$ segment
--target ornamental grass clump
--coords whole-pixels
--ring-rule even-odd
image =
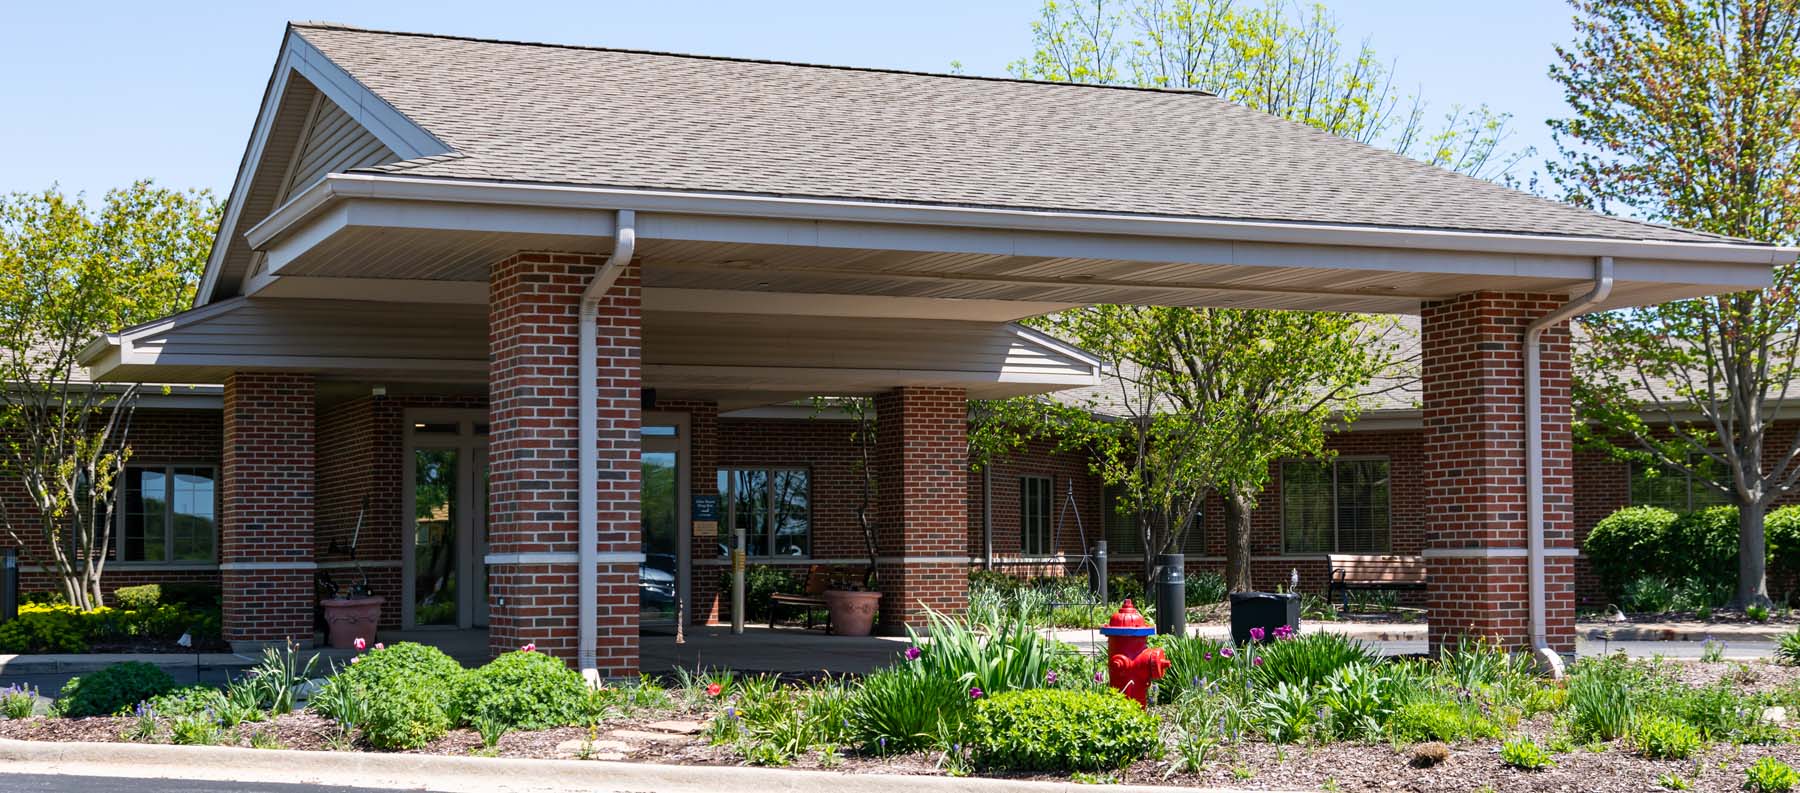
[[[908,633],[919,652],[909,663],[917,664],[921,673],[930,677],[960,682],[966,689],[979,689],[991,695],[1007,691],[1043,687],[1056,667],[1058,655],[1069,651],[1059,643],[1042,635],[1029,624],[1021,620],[1007,620],[998,625],[982,628],[929,609],[930,638],[922,638],[908,626]]]
[[[502,725],[511,730],[535,730],[584,724],[587,711],[588,689],[581,676],[560,659],[532,650],[522,650],[504,654],[464,676],[456,692],[453,711],[467,724],[480,717]]]
[[[1612,741],[1626,735],[1637,713],[1637,704],[1633,689],[1644,683],[1641,673],[1622,658],[1610,658],[1582,663],[1568,681],[1568,709],[1571,733],[1579,741]]]
[[[959,730],[969,709],[970,701],[960,681],[926,674],[911,662],[900,666],[881,670],[865,678],[852,696],[848,716],[854,741],[865,752],[876,754],[905,753],[934,747],[934,738],[941,733]]]
[[[1142,758],[1160,754],[1159,719],[1141,709],[1135,702],[1114,691],[1048,690],[1007,691],[978,701],[966,730],[974,762],[981,767],[999,770],[1046,772],[1106,771],[1123,768]]]
[[[1379,653],[1362,643],[1337,634],[1317,631],[1288,638],[1256,642],[1241,650],[1261,662],[1253,664],[1250,675],[1263,688],[1272,688],[1279,683],[1300,684],[1304,681],[1316,683],[1327,679],[1339,669],[1355,664],[1375,664],[1381,660]]]

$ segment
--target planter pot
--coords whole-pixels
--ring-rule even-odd
[[[871,634],[882,593],[870,591],[827,590],[822,594],[830,614],[832,631],[836,634],[847,636],[867,636]]]
[[[374,596],[365,598],[345,599],[345,598],[321,600],[325,620],[328,626],[328,642],[331,647],[341,649],[354,649],[356,639],[361,638],[369,645],[373,645],[384,597]]]

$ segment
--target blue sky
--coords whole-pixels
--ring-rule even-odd
[[[935,71],[960,60],[968,73],[998,75],[1030,48],[1030,28],[1042,0],[915,0],[909,3],[813,0],[613,2],[350,0],[176,0],[92,2],[88,0],[0,0],[0,193],[51,186],[93,194],[149,176],[168,186],[212,188],[223,195],[237,167],[287,19],[327,20],[370,27],[490,37]],[[1554,42],[1569,38],[1568,10],[1561,0],[1517,0],[1507,3],[1328,0],[1349,43],[1368,37],[1382,57],[1394,64],[1400,87],[1431,99],[1435,114],[1455,102],[1487,105],[1515,114],[1515,145],[1539,148],[1538,162],[1553,151],[1543,120],[1562,111],[1561,94],[1545,75]]]

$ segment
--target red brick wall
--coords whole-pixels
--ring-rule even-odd
[[[1523,350],[1522,335],[1528,323],[1565,302],[1559,295],[1477,293],[1423,306],[1421,318],[1424,403],[1427,554],[1430,559],[1430,641],[1434,650],[1464,635],[1488,636],[1514,646],[1530,642],[1526,568],[1526,521]],[[1565,325],[1544,335],[1545,546],[1554,551],[1572,548],[1570,500],[1572,486],[1568,333]],[[1561,555],[1547,560],[1548,633],[1553,647],[1573,651],[1573,558]]]
[[[227,377],[223,403],[223,516],[220,547],[224,639],[239,645],[299,638],[310,641],[313,632],[314,412],[314,383],[310,375],[240,372]]]
[[[953,613],[967,605],[968,510],[967,505],[967,400],[962,388],[901,388],[875,397],[877,417],[876,469],[882,488],[879,504],[879,547],[883,557],[899,557],[907,561],[887,561],[878,566],[882,592],[881,621],[884,631],[898,631],[902,625],[924,626],[924,608]]]
[[[604,257],[523,252],[493,267],[490,284],[490,552],[497,555],[547,553],[573,555],[577,550],[577,318],[582,291],[604,263]],[[599,305],[597,398],[599,403],[598,550],[602,553],[640,553],[638,515],[641,342],[641,312],[638,270],[629,264]],[[577,654],[576,564],[517,562],[490,567],[490,647],[496,654],[533,641],[543,650],[570,659]],[[600,566],[598,663],[604,676],[627,676],[637,673],[637,564],[611,563]]]
[[[222,426],[219,410],[140,408],[135,411],[126,443],[131,449],[133,464],[193,464],[220,465]],[[18,478],[0,478],[0,499],[4,499],[6,512],[19,522],[19,536],[24,543],[19,560],[26,567],[21,576],[21,592],[60,592],[60,584],[52,569],[44,539],[35,522],[36,510]],[[102,581],[103,589],[109,593],[117,588],[150,583],[192,583],[218,585],[218,570],[173,570],[114,562],[106,566]]]

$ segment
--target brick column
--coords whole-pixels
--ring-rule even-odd
[[[1525,464],[1523,334],[1529,323],[1567,301],[1560,295],[1481,292],[1425,305],[1421,314],[1427,502],[1425,554],[1429,565],[1429,638],[1433,653],[1465,636],[1489,637],[1511,647],[1530,647]],[[1574,600],[1569,332],[1565,326],[1546,333],[1542,342],[1547,632],[1552,647],[1566,653],[1574,650]]]
[[[877,515],[881,555],[878,573],[881,591],[881,631],[890,634],[901,633],[904,625],[926,627],[925,607],[942,612],[958,612],[967,605],[968,548],[967,477],[968,467],[967,436],[968,412],[965,390],[957,388],[908,388],[886,392],[876,397],[876,449]]]
[[[222,517],[220,556],[223,637],[240,653],[292,639],[310,646],[314,636],[315,569],[314,552],[314,383],[311,375],[240,372],[227,377],[223,394]]]
[[[521,253],[493,267],[490,285],[490,624],[490,650],[496,654],[533,642],[540,650],[574,661],[577,655],[578,312],[581,292],[606,260],[603,256]],[[640,297],[636,264],[629,266],[600,304],[598,326],[599,471],[598,476],[598,655],[601,674],[610,677],[635,676],[638,666],[638,562],[628,561],[639,555]]]

